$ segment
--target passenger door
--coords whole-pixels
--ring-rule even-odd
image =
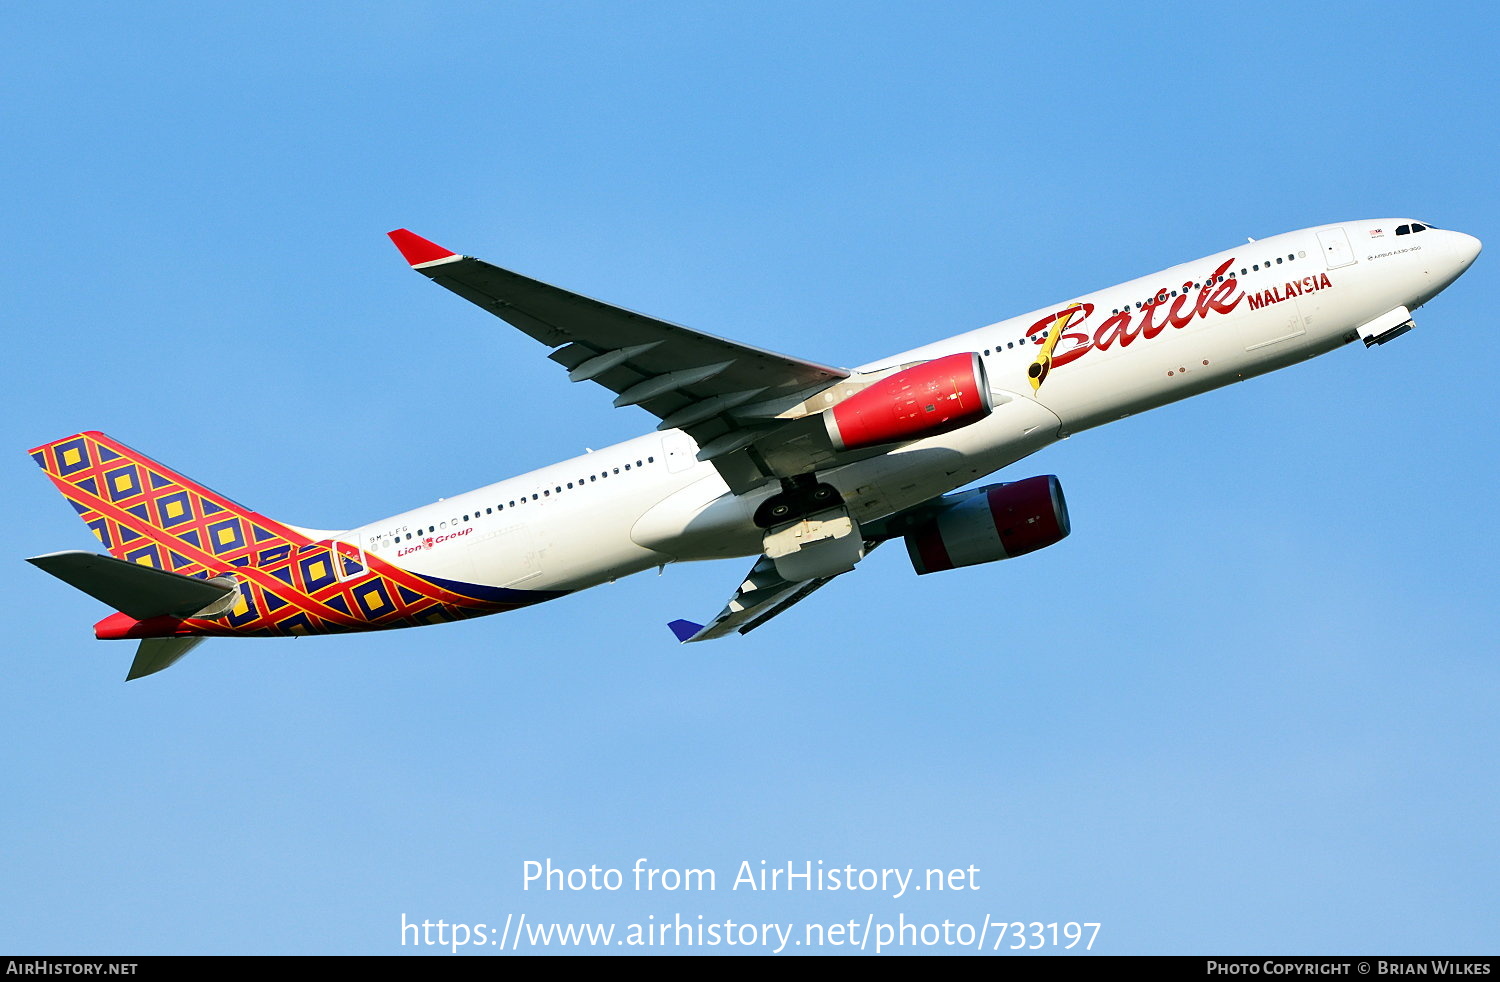
[[[1317,234],[1325,261],[1329,270],[1352,264],[1356,261],[1345,231],[1342,227],[1321,230]]]

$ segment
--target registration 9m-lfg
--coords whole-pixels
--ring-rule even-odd
[[[730,888],[734,891],[880,891],[897,900],[909,891],[979,891],[979,867],[927,868],[919,879],[916,868],[861,868],[850,865],[829,867],[823,860],[789,861],[783,864],[741,860]],[[712,868],[655,868],[644,857],[637,859],[628,876],[619,869],[592,865],[585,868],[556,868],[549,859],[522,862],[522,890],[567,891],[616,891],[629,888],[635,891],[706,892],[717,891],[719,876]]]

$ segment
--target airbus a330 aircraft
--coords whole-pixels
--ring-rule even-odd
[[[1307,359],[1357,340],[1381,345],[1413,327],[1412,313],[1465,272],[1482,248],[1477,238],[1407,218],[1319,226],[1266,238],[848,370],[772,353],[623,310],[449,251],[403,229],[389,235],[413,269],[544,343],[572,380],[594,382],[616,394],[615,407],[640,406],[660,420],[655,433],[343,532],[300,528],[262,516],[95,431],[67,436],[30,452],[111,555],[67,551],[28,560],[119,611],[94,625],[99,639],[142,639],[127,679],[161,671],[207,636],[288,636],[420,626],[516,609],[671,562],[759,555],[725,608],[705,625],[679,619],[669,625],[680,641],[700,641],[755,628],[854,566],[880,542],[901,538],[919,575],[1014,557],[1054,544],[1070,532],[1058,478],[1042,476],[954,492],[1068,435]]]

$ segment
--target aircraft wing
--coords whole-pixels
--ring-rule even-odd
[[[762,554],[722,611],[706,625],[683,619],[672,621],[668,626],[681,643],[711,640],[734,632],[745,634],[757,628],[822,587],[840,574],[801,581],[788,581],[778,574],[773,560]],[[866,555],[881,543],[866,540]]]
[[[776,429],[774,415],[850,375],[848,371],[733,342],[597,301],[445,249],[402,228],[388,234],[412,268],[554,349],[549,357],[568,369],[571,381],[593,381],[616,393],[615,407],[639,405],[660,419],[659,429],[683,429],[700,445],[699,460],[713,460],[736,491],[748,490],[766,478],[726,459]]]

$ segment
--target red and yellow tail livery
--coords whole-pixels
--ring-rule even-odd
[[[99,432],[89,430],[36,447],[30,453],[114,559],[76,551],[33,558],[35,564],[122,611],[97,622],[95,632],[100,639],[197,639],[207,636],[283,636],[336,633],[440,623],[515,608],[543,598],[418,575],[383,560],[334,534],[290,526],[251,510]],[[175,656],[149,671],[160,670],[188,649],[178,641]],[[130,677],[137,677],[147,649],[145,644]]]
[[[34,448],[30,453],[108,551],[118,559],[188,576],[204,577],[250,566],[269,566],[287,557],[293,549],[311,544],[309,535],[256,513],[96,431],[87,431]]]

